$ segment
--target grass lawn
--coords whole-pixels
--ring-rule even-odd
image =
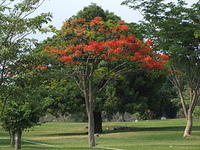
[[[174,120],[163,120],[143,121],[135,123],[133,122],[112,122],[104,123],[103,125],[105,133],[102,134],[97,137],[96,138],[98,146],[103,147],[115,148],[125,150],[200,150],[200,121],[195,121],[193,131],[192,137],[186,138],[181,137],[183,133],[185,122],[185,120],[181,119],[176,119]],[[92,150],[90,149],[99,150],[106,150],[103,148],[87,148],[87,141],[86,128],[85,130],[86,123],[47,123],[33,128],[23,134],[23,150]],[[13,150],[9,146],[8,134],[1,130],[0,131],[0,150]],[[128,127],[122,130],[113,130],[114,127]]]

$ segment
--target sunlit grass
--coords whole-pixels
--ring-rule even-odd
[[[125,150],[189,150],[200,150],[200,121],[195,121],[192,137],[186,138],[181,137],[183,133],[185,122],[185,120],[181,119],[175,119],[173,120],[156,120],[150,121],[128,122],[108,122],[103,124],[104,133],[99,135],[96,139],[98,146],[109,147],[117,148]],[[91,150],[87,145],[87,136],[85,127],[88,125],[85,123],[46,123],[39,126],[35,127],[27,131],[23,135],[23,139],[32,142],[41,143],[50,145],[38,145],[31,143],[23,142],[23,150],[34,150],[32,149],[44,150]],[[9,146],[8,134],[1,130],[0,133],[0,150],[13,150]],[[114,127],[128,127],[122,130],[113,130]]]

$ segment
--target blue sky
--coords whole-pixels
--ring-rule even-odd
[[[105,10],[109,10],[110,12],[114,12],[114,13],[122,18],[122,20],[126,21],[127,22],[137,22],[142,18],[139,12],[130,9],[126,6],[124,6],[120,5],[123,0],[46,0],[44,4],[40,7],[36,13],[46,12],[50,12],[53,14],[53,18],[51,23],[49,23],[55,26],[55,27],[59,29],[64,21],[73,15],[75,15],[79,10],[83,9],[83,7],[87,6],[92,3],[95,3],[100,6]],[[190,4],[193,3],[197,2],[199,0],[186,0],[186,2]],[[40,39],[44,39],[45,36],[41,36]],[[170,0],[166,0],[168,1]]]

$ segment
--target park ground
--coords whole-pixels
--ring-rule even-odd
[[[109,122],[103,123],[104,133],[96,136],[97,143],[99,148],[88,148],[87,143],[87,136],[85,127],[88,125],[85,123],[64,123],[58,122],[46,123],[39,126],[34,127],[27,131],[23,135],[23,146],[22,150],[89,150],[93,149],[100,150],[106,150],[106,148],[113,148],[123,150],[200,150],[200,121],[194,120],[194,126],[192,136],[187,138],[182,137],[183,132],[185,123],[185,119],[174,119],[170,120],[153,120],[149,121],[129,122]],[[9,145],[8,134],[1,129],[0,130],[0,150],[14,150],[7,145]]]

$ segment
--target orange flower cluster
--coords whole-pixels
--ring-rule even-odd
[[[128,31],[129,29],[128,25],[116,25],[115,27],[116,31]]]
[[[92,53],[97,54],[104,50],[103,46],[104,42],[102,42],[90,41],[88,44],[83,46],[84,51],[87,52],[91,52],[89,53],[94,52]]]
[[[169,57],[166,55],[159,54],[155,54],[152,49],[153,43],[152,41],[148,40],[144,42],[137,38],[132,34],[128,34],[129,26],[123,21],[118,21],[117,24],[115,23],[112,24],[111,22],[107,23],[100,17],[95,17],[92,21],[87,21],[84,19],[77,19],[68,21],[69,26],[65,28],[67,28],[70,33],[70,37],[73,38],[68,40],[72,42],[72,44],[67,46],[63,48],[53,47],[46,47],[45,49],[49,51],[50,54],[56,54],[59,61],[63,62],[67,64],[76,64],[81,61],[85,61],[87,57],[99,60],[99,61],[103,59],[109,61],[116,61],[120,59],[124,59],[132,61],[141,63],[143,67],[150,68],[158,68],[162,69],[168,61]]]
[[[56,48],[54,50],[53,48],[50,52],[50,54],[62,54],[60,55],[65,54],[67,54],[65,53],[69,50],[60,50]]]
[[[125,24],[125,21],[123,20],[118,21],[119,24]]]
[[[74,33],[75,32],[77,36],[79,36],[83,35],[86,31],[85,29],[74,29]]]
[[[89,31],[92,31],[90,27],[91,27],[94,29],[98,29],[94,31],[98,32],[101,32],[102,34],[102,32],[110,34],[111,33],[115,33],[121,31],[127,31],[129,30],[129,26],[123,21],[118,21],[118,23],[117,25],[113,24],[113,27],[110,29],[107,28],[107,26],[104,26],[104,22],[102,18],[100,17],[96,17],[92,20],[90,21],[86,21],[88,20],[82,18],[71,20],[68,21],[63,24],[63,28],[64,27],[68,29],[73,30],[78,36],[82,35],[85,31],[89,29]],[[74,28],[74,27],[74,25],[78,25],[77,24],[81,25],[81,27],[79,26],[78,28]],[[73,27],[71,28],[70,24],[71,25],[73,26]],[[92,27],[96,27],[94,28]]]
[[[103,21],[101,17],[95,17],[90,23],[91,26],[94,26],[99,24]]]
[[[47,66],[41,65],[39,65],[35,68],[39,70],[43,70],[47,69]]]
[[[176,73],[182,73],[182,71],[178,70],[169,70],[169,72]]]
[[[73,24],[86,22],[86,19],[82,18],[78,18],[78,19],[71,20],[64,23],[63,26],[64,27],[70,26],[70,24]]]
[[[71,57],[73,56],[62,56],[58,58],[61,62],[71,62],[73,58]]]
[[[145,62],[143,65],[144,67],[152,69],[150,68],[156,68],[163,69],[164,67],[164,66],[161,62],[154,59],[152,59],[154,58],[150,56],[146,56],[144,59],[144,63]]]
[[[71,20],[70,23],[73,24],[80,22],[85,22],[87,20],[83,18],[79,18],[77,19]]]
[[[59,54],[58,59],[59,61],[64,62],[70,64],[76,64],[79,62],[74,58],[88,57],[92,55],[98,57],[99,60],[103,59],[105,60],[116,61],[120,59],[127,59],[138,62],[142,63],[142,67],[143,66],[147,68],[158,68],[163,69],[169,58],[167,55],[157,54],[152,55],[152,49],[147,46],[143,44],[141,44],[142,42],[133,35],[129,35],[127,36],[122,36],[117,40],[110,40],[105,42],[89,41],[87,44],[71,45],[67,47],[63,50],[59,50],[56,48],[49,48],[50,50],[49,54]]]
[[[148,46],[153,46],[154,44],[151,40],[147,40],[146,43]]]

